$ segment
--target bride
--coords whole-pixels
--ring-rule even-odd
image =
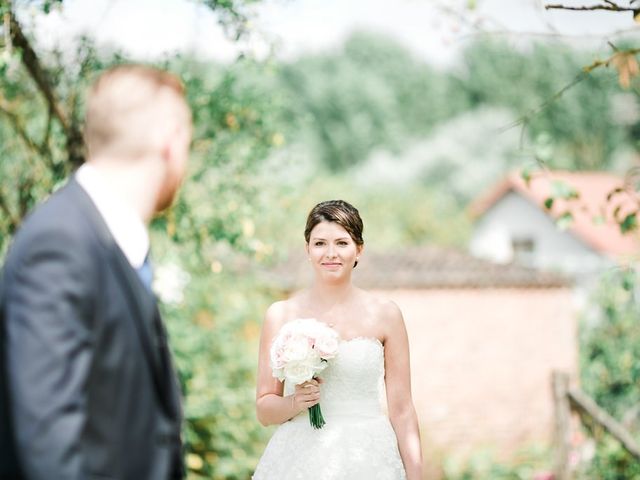
[[[311,288],[285,301],[276,302],[268,309],[263,326],[260,344],[256,407],[258,420],[264,425],[279,425],[267,446],[253,476],[254,480],[294,480],[298,479],[337,480],[378,480],[420,479],[422,474],[421,445],[417,419],[411,396],[408,339],[401,312],[395,304],[381,299],[354,286],[350,279],[363,250],[362,223],[358,210],[347,202],[337,200],[319,203],[309,213],[305,231],[306,249],[315,280]],[[294,386],[273,377],[270,365],[270,348],[273,340],[286,322],[302,318],[314,318],[332,327],[341,337],[336,358],[332,359],[319,378]],[[311,428],[306,410],[319,402],[327,425],[320,429]],[[383,407],[385,390],[387,416]]]

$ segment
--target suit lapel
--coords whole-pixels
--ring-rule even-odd
[[[107,252],[110,262],[114,266],[126,296],[128,305],[132,313],[131,317],[145,357],[152,374],[153,383],[161,405],[169,417],[176,418],[177,412],[174,398],[177,394],[172,391],[167,391],[167,386],[172,384],[171,378],[172,372],[165,367],[165,363],[171,359],[163,359],[165,352],[156,345],[157,335],[153,328],[156,314],[160,323],[156,300],[143,284],[124,254],[115,241],[101,215],[84,189],[72,178],[66,187],[70,194],[77,197],[75,204],[84,212],[93,226]]]

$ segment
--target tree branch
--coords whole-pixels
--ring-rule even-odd
[[[13,214],[9,208],[3,191],[0,189],[0,208],[5,214],[9,220],[9,234],[13,233],[17,227],[19,222]]]
[[[52,122],[53,118],[52,117],[52,112],[50,108],[49,107],[47,114],[47,119],[45,133],[41,142],[40,147],[41,151],[48,151],[48,144],[51,132]]]
[[[603,35],[590,33],[570,34],[554,32],[537,31],[517,31],[505,29],[506,30],[496,30],[476,31],[460,35],[456,38],[462,39],[473,38],[481,36],[499,36],[530,37],[535,37],[564,40],[585,39],[589,40],[591,39],[602,40]],[[631,27],[617,30],[607,34],[607,38],[612,38],[633,33],[637,33],[637,27]]]
[[[621,6],[613,2],[605,0],[607,4],[605,5],[603,4],[587,6],[568,6],[561,4],[548,4],[543,7],[547,10],[556,9],[568,10],[577,11],[586,11],[603,10],[620,12],[623,11],[632,11],[637,10],[634,8]]]
[[[0,98],[0,113],[4,115],[9,121],[14,130],[27,146],[31,150],[43,156],[47,156],[48,151],[34,142],[28,134],[25,127],[22,123],[19,115],[12,111],[4,100],[5,99]]]
[[[584,73],[590,73],[594,70],[600,67],[607,66],[611,63],[614,58],[622,53],[628,55],[636,55],[640,53],[640,48],[635,48],[633,49],[617,51],[610,57],[604,60],[596,60],[591,64],[583,68]]]
[[[21,50],[21,54],[22,62],[44,97],[54,117],[60,122],[67,141],[68,159],[72,165],[77,165],[81,164],[84,158],[84,147],[81,133],[77,123],[71,121],[63,110],[54,92],[52,82],[39,60],[37,55],[23,31],[11,8],[11,2],[5,0],[1,0],[0,4],[9,8],[9,13],[11,34],[11,38],[13,45]]]
[[[20,49],[22,61],[27,70],[45,98],[55,116],[61,124],[66,133],[69,129],[69,123],[67,117],[61,108],[52,89],[50,81],[46,72],[42,67],[36,53],[31,46],[13,12],[10,12],[10,18],[11,38],[14,46]]]
[[[513,122],[500,129],[500,132],[503,132],[519,125],[523,124],[539,113],[561,97],[567,91],[571,88],[585,79],[589,74],[591,70],[587,71],[584,71],[575,77],[573,81],[566,85],[538,106],[530,110]]]
[[[541,104],[530,110],[513,122],[501,128],[499,132],[503,132],[519,125],[523,125],[533,117],[557,100],[567,91],[582,81],[596,69],[602,67],[606,67],[610,65],[614,59],[620,55],[635,55],[640,54],[640,48],[617,51],[610,57],[604,60],[598,60],[587,66],[583,67],[582,72],[578,75],[568,84],[563,87]]]
[[[30,209],[30,202],[32,199],[33,180],[31,177],[27,177],[19,186],[18,194],[19,200],[19,218],[25,218]]]

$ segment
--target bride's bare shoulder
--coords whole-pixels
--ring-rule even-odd
[[[271,304],[267,310],[265,316],[265,323],[275,327],[279,327],[291,319],[296,317],[304,304],[306,296],[306,291],[296,293],[289,298],[284,300],[277,301]]]
[[[381,295],[364,290],[359,291],[362,301],[375,312],[384,315],[397,314],[400,310],[396,303]]]
[[[401,310],[395,302],[377,294],[375,294],[362,290],[362,298],[371,314],[371,317],[376,319],[378,321],[387,325],[403,321]]]

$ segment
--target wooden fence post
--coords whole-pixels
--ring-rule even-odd
[[[554,418],[555,422],[554,435],[554,450],[555,454],[554,467],[554,472],[555,480],[570,480],[569,461],[569,456],[571,445],[571,408],[568,394],[569,388],[569,376],[565,373],[554,371],[552,375],[552,382],[554,406]]]

